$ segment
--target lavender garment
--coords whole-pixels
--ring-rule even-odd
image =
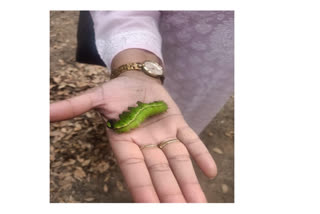
[[[234,15],[232,11],[170,11],[160,12],[154,11],[144,12],[124,11],[120,12],[116,11],[108,12],[103,12],[91,12],[93,18],[96,37],[96,42],[99,54],[106,64],[110,67],[112,59],[116,54],[125,49],[130,48],[140,48],[148,50],[157,55],[165,63],[166,75],[165,86],[180,108],[188,124],[199,134],[213,118],[233,93],[234,87]]]

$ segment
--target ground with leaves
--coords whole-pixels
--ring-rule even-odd
[[[129,194],[110,147],[106,133],[106,124],[97,112],[91,111],[70,120],[50,124],[50,202],[133,202]],[[72,97],[109,80],[104,67],[75,63],[76,35],[78,17],[79,13],[71,11],[66,12],[55,11],[50,13],[50,102],[56,101]],[[234,129],[233,123],[234,105],[232,97],[221,111],[202,133],[200,136],[217,162],[219,173],[214,180],[207,179],[195,165],[198,176],[209,202],[234,202]]]

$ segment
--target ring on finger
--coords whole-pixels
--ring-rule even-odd
[[[150,148],[157,147],[157,145],[155,144],[150,144],[146,145],[140,146],[141,151],[142,150],[146,148]]]
[[[161,142],[158,146],[160,149],[164,148],[165,146],[171,143],[178,142],[179,140],[175,138],[176,139],[172,139]]]

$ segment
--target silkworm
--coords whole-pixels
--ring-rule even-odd
[[[110,128],[119,133],[122,133],[127,132],[140,126],[140,124],[148,118],[152,116],[166,112],[168,108],[167,104],[163,101],[157,101],[149,103],[143,103],[139,101],[138,101],[136,107],[128,107],[129,111],[125,111],[120,114],[119,117],[120,119],[116,121],[117,120],[108,120],[107,125],[108,128]]]

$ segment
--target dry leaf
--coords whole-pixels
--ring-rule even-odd
[[[64,180],[64,181],[69,182],[74,182],[75,181],[73,177],[72,178],[71,173],[66,173],[65,176],[66,176]]]
[[[61,76],[55,76],[54,78],[53,76],[53,81],[56,83],[60,83],[61,81]]]
[[[77,87],[81,88],[89,86],[88,85],[88,83],[86,82],[77,82],[76,85],[77,83]]]
[[[74,203],[78,201],[75,201],[72,195],[70,195],[67,201],[69,203]]]
[[[75,171],[74,172],[74,177],[79,180],[81,181],[83,177],[84,178],[86,175],[86,174],[81,167],[77,167]]]
[[[72,165],[77,161],[73,159],[69,159],[68,161],[62,164],[62,166],[67,166]]]
[[[103,161],[99,163],[97,167],[97,170],[101,173],[102,173],[108,170],[110,166],[109,163]]]
[[[60,189],[67,191],[65,190],[70,190],[72,187],[72,183],[66,183],[60,187],[62,188]]]
[[[222,190],[223,193],[227,193],[229,188],[228,187],[226,184],[222,184],[221,186]]]
[[[59,122],[59,123],[58,127],[69,126],[73,126],[73,123],[67,120],[65,121],[63,121]]]
[[[92,161],[89,159],[84,161],[80,164],[83,166],[85,166],[90,165],[88,164]]]
[[[79,157],[81,156],[77,155],[76,159],[77,157],[77,159],[80,163],[84,162],[85,159]]]
[[[50,137],[59,136],[63,135],[63,132],[62,134],[60,130],[56,130],[54,131],[50,131]]]
[[[82,126],[78,123],[76,123],[75,126],[74,131],[77,131],[82,129]]]
[[[76,88],[76,85],[71,83],[66,85],[73,88]]]
[[[108,186],[105,184],[103,188],[104,192],[108,192]]]
[[[63,128],[60,130],[64,133],[67,133],[68,131],[68,129],[64,127],[65,128]]]
[[[88,65],[86,64],[78,63],[74,64],[79,68],[83,68]]]
[[[92,82],[95,83],[100,83],[102,81],[98,79],[93,79]]]
[[[96,74],[97,74],[96,67],[94,66],[87,65],[85,68],[86,71],[87,69],[87,74],[91,76],[91,75]]]
[[[52,165],[53,169],[55,167],[58,167],[62,165],[62,162],[61,161],[57,161],[58,162],[54,162]]]
[[[64,95],[65,96],[69,94],[69,92],[62,90],[64,91],[59,91],[58,90],[57,95]]]
[[[94,113],[90,112],[88,112],[84,114],[87,116],[85,117],[92,118],[94,117]]]
[[[119,191],[122,192],[124,189],[123,185],[120,181],[116,181],[116,184]]]
[[[105,178],[104,181],[104,182],[108,182],[108,181],[110,178],[110,174],[108,173]]]
[[[60,84],[59,83],[58,89],[62,89],[66,87],[67,84],[63,82]]]
[[[222,154],[223,154],[223,151],[220,149],[216,147],[215,147],[211,150],[214,151],[215,153]]]
[[[61,65],[65,65],[65,63],[63,59],[59,59],[58,61]]]
[[[234,138],[234,131],[229,131],[225,133],[225,135],[232,138],[233,136]]]

